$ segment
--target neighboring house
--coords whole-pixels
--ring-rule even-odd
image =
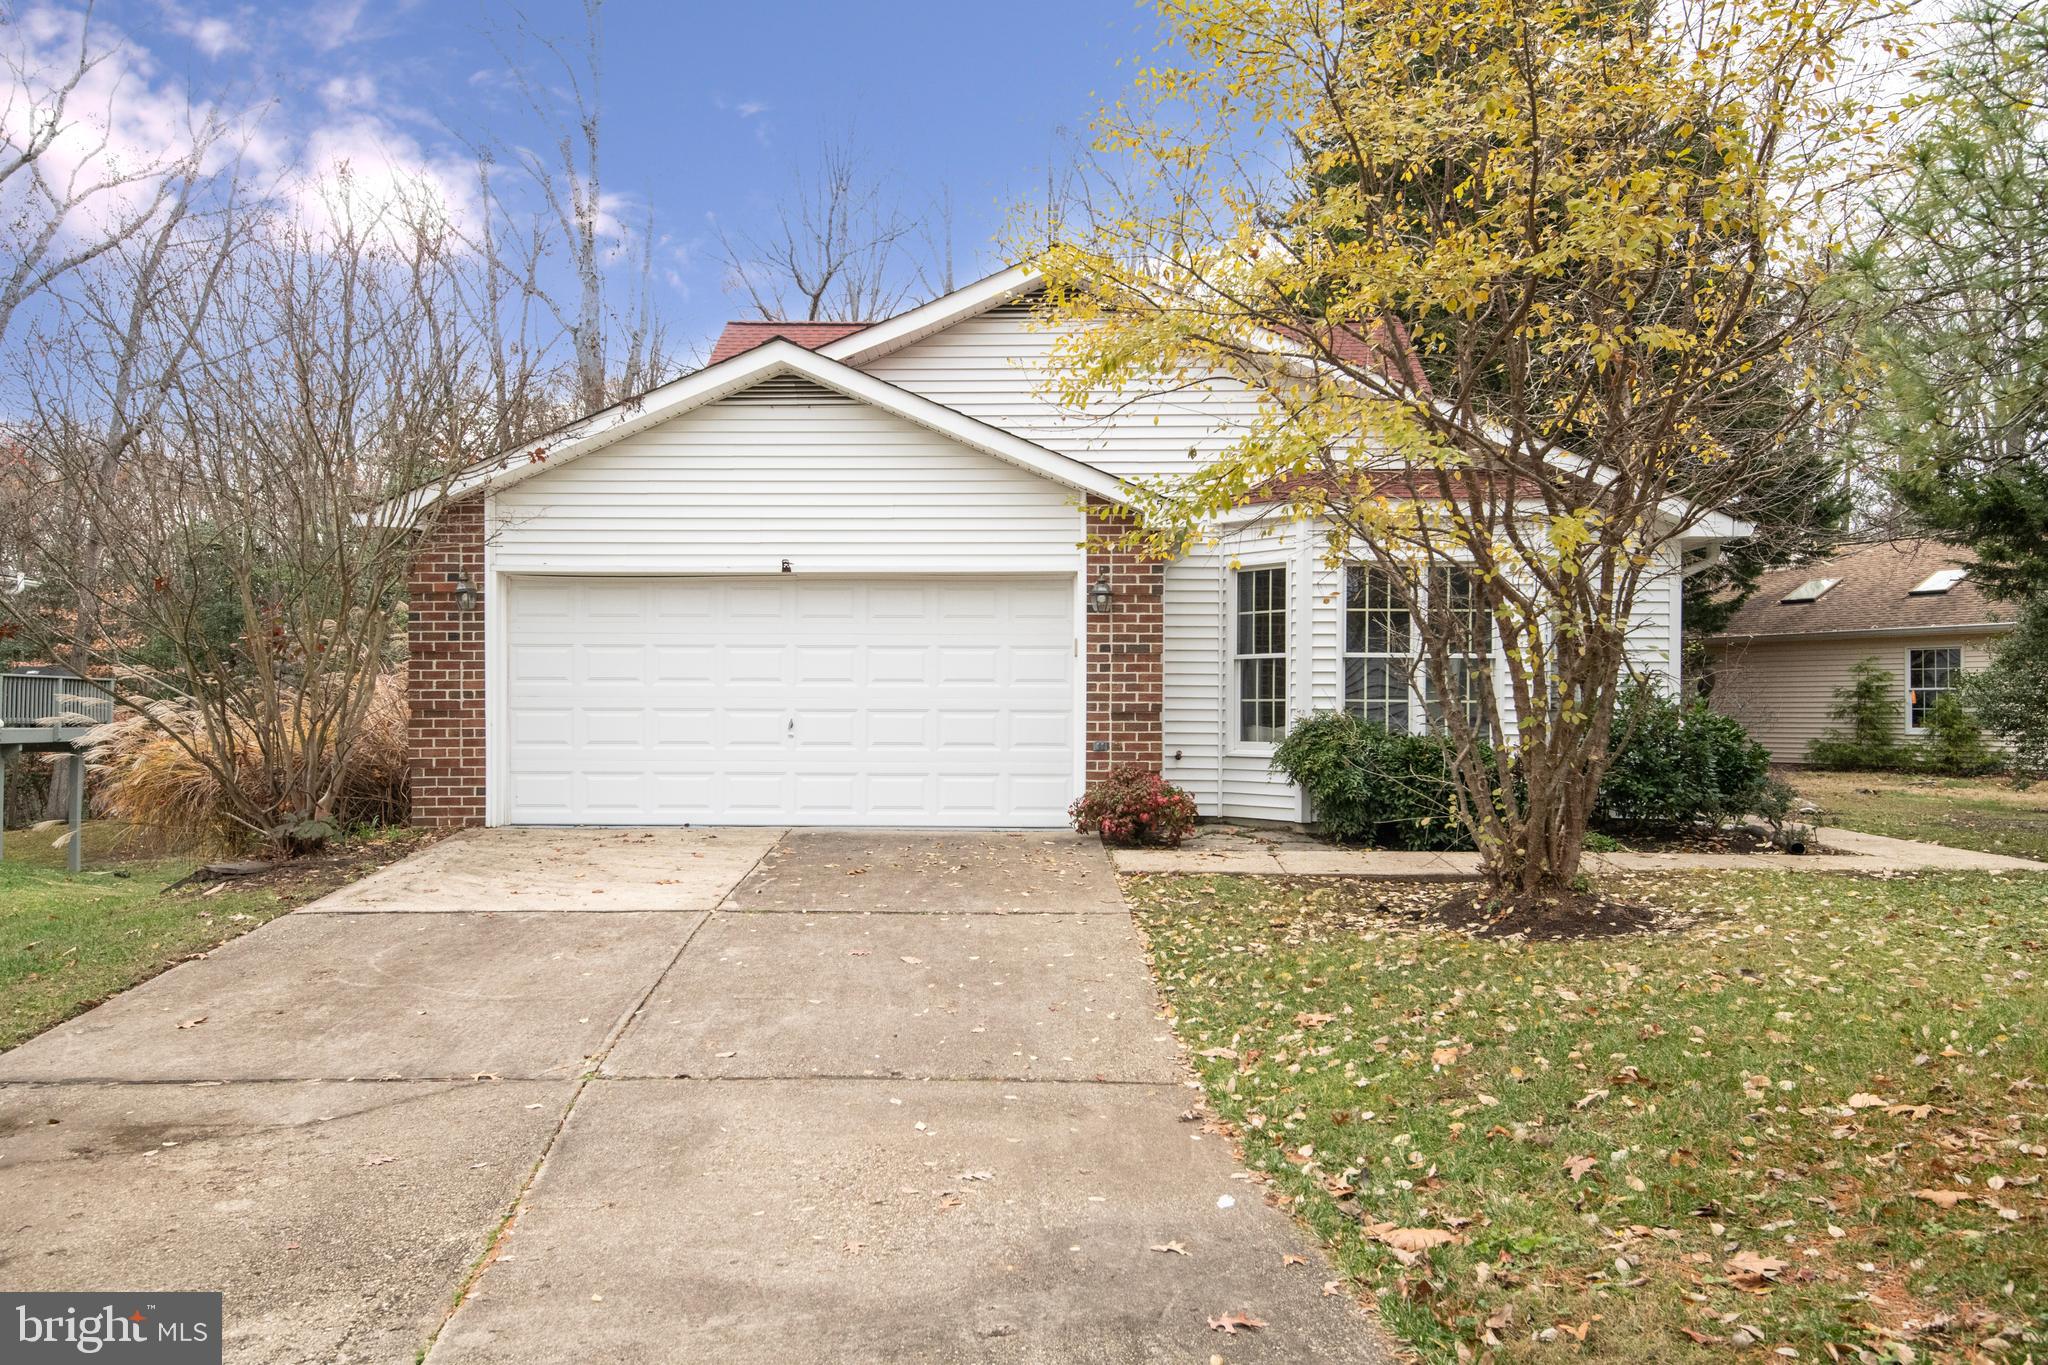
[[[790,823],[888,826],[1059,827],[1086,781],[1126,762],[1157,769],[1195,794],[1203,815],[1288,821],[1306,817],[1304,798],[1268,761],[1289,722],[1312,711],[1348,706],[1400,726],[1421,726],[1425,708],[1406,682],[1417,651],[1411,627],[1362,569],[1327,566],[1317,528],[1248,511],[1215,529],[1215,542],[1168,564],[1086,545],[1090,525],[1114,525],[1131,480],[1181,473],[1244,436],[1261,400],[1229,378],[1067,410],[1042,393],[1053,337],[1030,321],[1031,272],[1013,268],[884,322],[731,324],[705,368],[464,475],[416,561],[410,590],[414,817],[424,824]],[[1712,515],[1682,541],[1667,541],[1636,620],[1636,665],[1676,684],[1683,558],[1747,528]]]
[[[1850,683],[1857,662],[1874,657],[1894,678],[1896,727],[1902,737],[1922,734],[1924,717],[1939,697],[1957,686],[1964,674],[1985,667],[1990,645],[2014,626],[2009,613],[1985,597],[1967,575],[1973,558],[1964,550],[1927,540],[1900,540],[1851,549],[1824,561],[1764,575],[1755,592],[1708,644],[1712,707],[1742,722],[1780,763],[1801,763],[1811,742],[1838,725],[1829,718],[1836,692]]]

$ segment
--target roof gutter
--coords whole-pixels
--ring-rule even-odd
[[[1706,641],[1709,645],[1819,639],[1845,639],[1968,633],[2003,633],[2016,629],[2018,622],[2010,619],[1978,622],[1913,626],[1898,626],[1844,630],[1760,632],[1741,634],[1721,634],[1709,636]]]

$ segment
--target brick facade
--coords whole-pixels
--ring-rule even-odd
[[[481,825],[485,819],[484,588],[484,522],[482,497],[472,497],[447,506],[417,550],[410,568],[408,594],[410,800],[412,824],[435,828]],[[465,612],[458,601],[458,587],[465,580],[478,590],[474,605]]]
[[[1126,515],[1104,501],[1091,498],[1088,512],[1091,536],[1087,557],[1087,591],[1106,576],[1113,597],[1109,612],[1090,611],[1086,618],[1086,776],[1091,782],[1123,763],[1157,769],[1162,765],[1163,639],[1163,603],[1164,563],[1129,550],[1098,546],[1095,539],[1115,536],[1128,526]]]
[[[484,591],[482,498],[474,497],[448,506],[417,551],[409,573],[409,678],[412,823],[444,829],[482,824],[485,817]],[[1086,773],[1090,782],[1123,763],[1161,767],[1163,679],[1162,634],[1164,564],[1131,551],[1091,545],[1087,554],[1086,591],[1106,575],[1113,598],[1110,611],[1086,613]],[[1092,499],[1089,511],[1091,538],[1116,535],[1124,517],[1110,504]],[[464,579],[478,590],[475,605],[465,613],[457,602],[458,587]]]

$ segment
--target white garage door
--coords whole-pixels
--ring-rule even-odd
[[[1076,769],[1074,586],[1072,578],[533,578],[509,579],[504,819],[514,824],[751,823],[962,826],[1055,826],[1063,823]]]

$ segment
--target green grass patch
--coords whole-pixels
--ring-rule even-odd
[[[1800,773],[1793,778],[1796,791],[1823,809],[1823,824],[1862,832],[2048,861],[2048,783],[2023,789],[2001,779],[1948,779],[1878,774]]]
[[[9,831],[0,871],[0,1050],[15,1045],[194,954],[205,952],[409,850],[417,841],[413,831],[394,831],[358,844],[341,856],[309,860],[286,876],[268,878],[256,886],[225,882],[166,891],[202,860],[194,856],[150,853],[108,825],[87,825],[83,872],[65,872],[65,854],[51,843],[63,831]]]
[[[1734,1346],[1762,1358],[1817,1360],[2041,1359],[2048,1329],[2048,876],[1943,875],[1881,880],[1791,873],[1633,880],[1602,889],[1669,907],[1682,930],[1543,943],[1472,939],[1418,925],[1410,914],[1447,888],[1217,875],[1128,880],[1162,988],[1220,1123],[1318,1236],[1390,1328],[1428,1359],[1724,1360]]]

